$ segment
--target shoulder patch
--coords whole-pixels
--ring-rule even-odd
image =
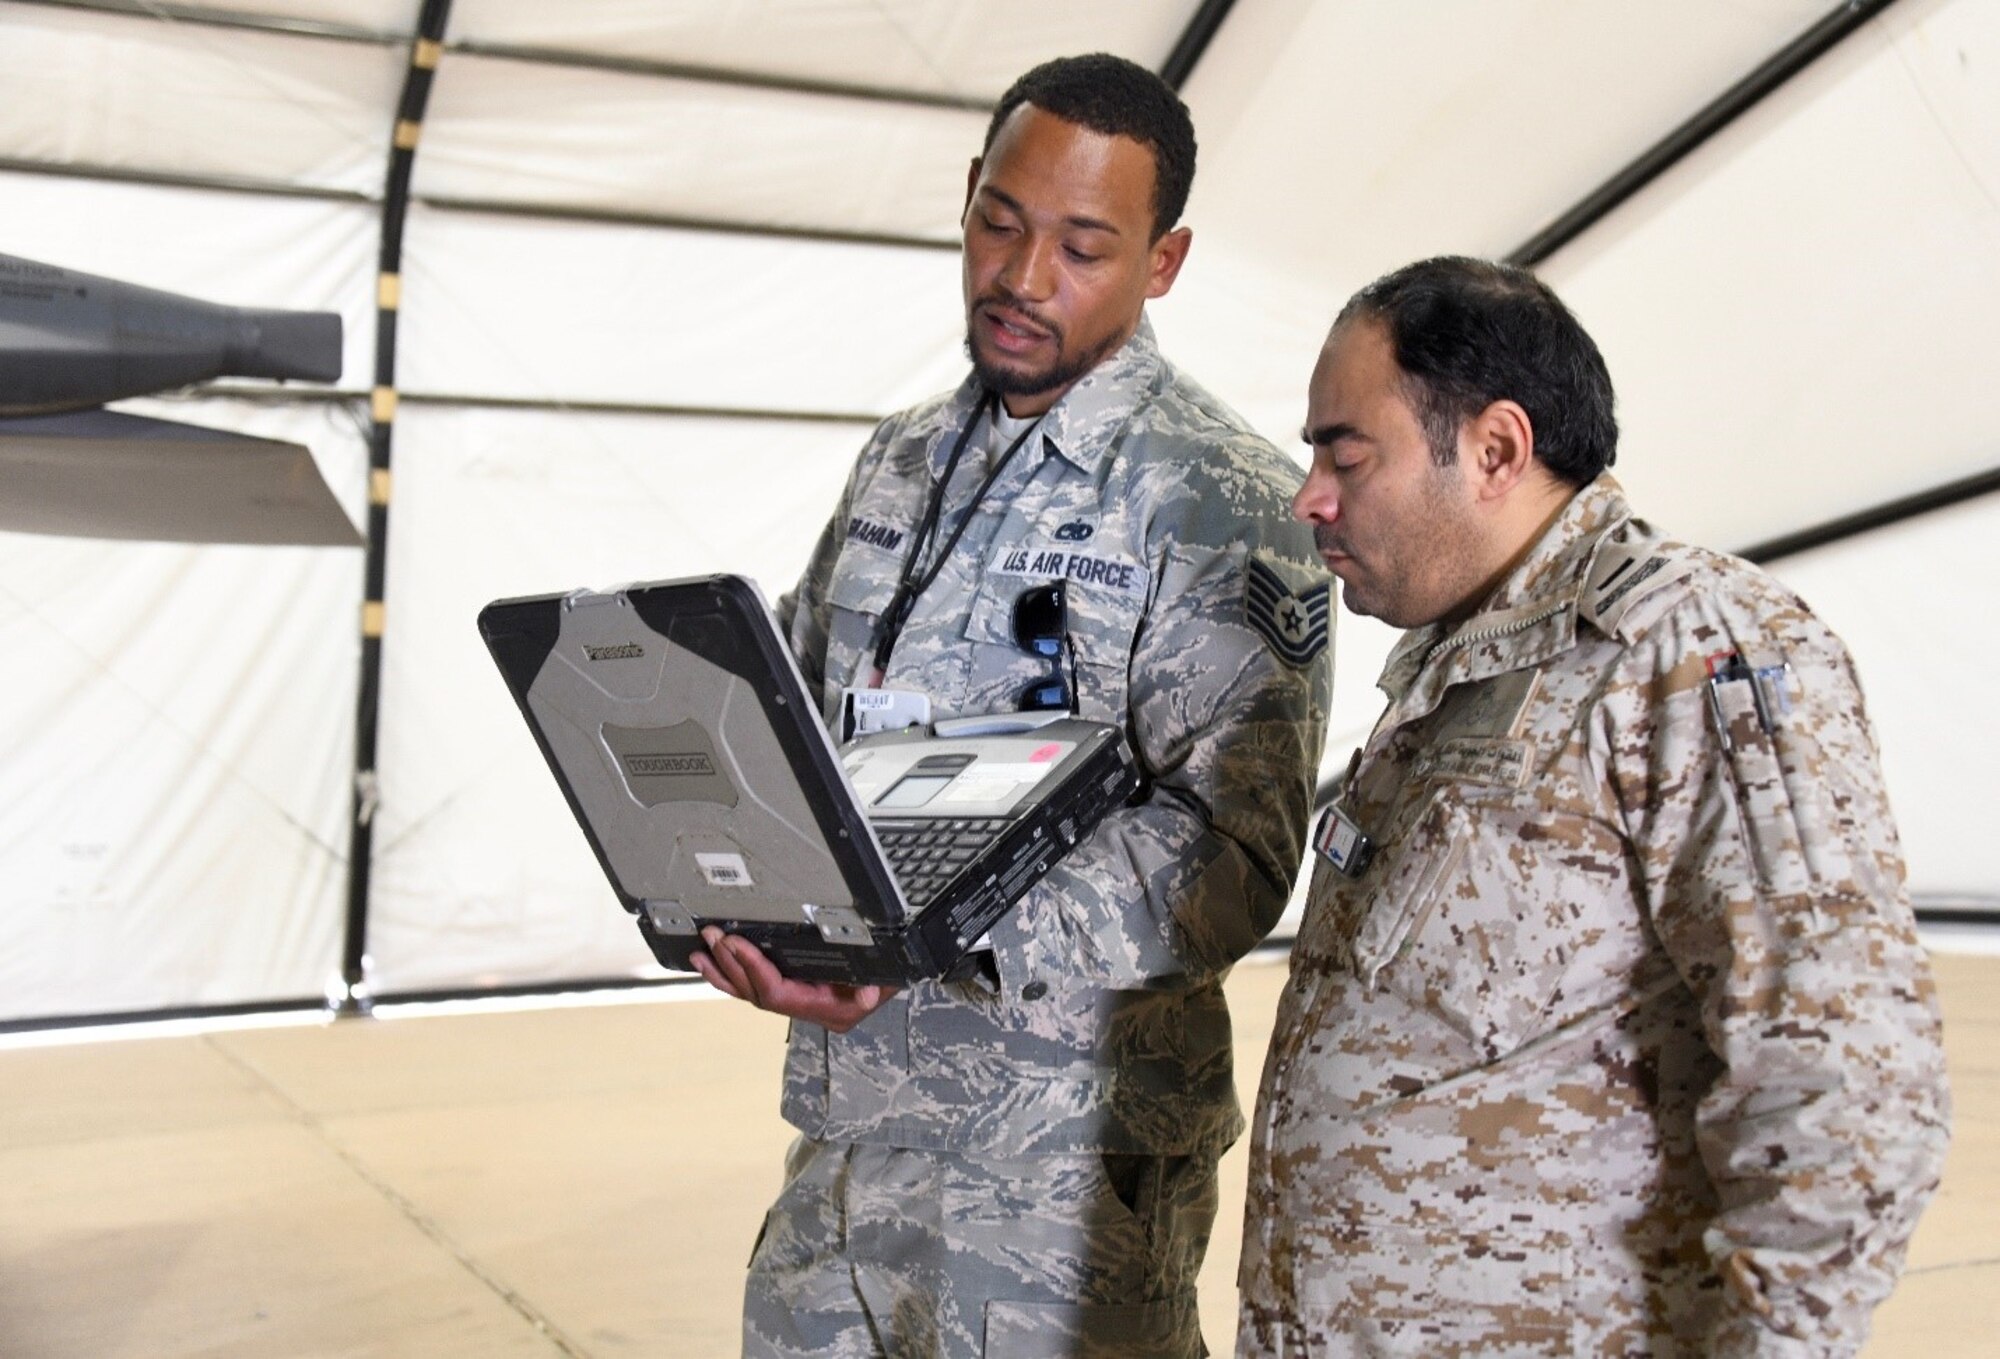
[[[1627,540],[1606,538],[1595,552],[1579,604],[1579,615],[1608,635],[1629,638],[1655,611],[1637,608],[1641,603],[1652,599],[1664,604],[1679,594],[1670,588],[1687,583],[1686,562],[1666,541],[1647,535]]]
[[[1268,564],[1253,553],[1247,563],[1245,609],[1246,619],[1277,655],[1294,667],[1303,667],[1318,657],[1327,647],[1331,623],[1331,581],[1322,581],[1318,586],[1296,591]]]

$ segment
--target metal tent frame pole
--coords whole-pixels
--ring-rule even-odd
[[[1504,258],[1507,263],[1530,268],[1548,259],[1769,96],[1839,43],[1890,7],[1896,0],[1847,0],[1759,65]]]
[[[1234,0],[1204,0],[1192,16],[1161,68],[1159,73],[1164,82],[1176,91],[1180,91],[1202,58],[1233,7]]]
[[[373,823],[379,800],[377,764],[392,477],[393,430],[397,409],[396,366],[403,236],[410,200],[410,182],[427,104],[440,58],[452,0],[423,0],[393,130],[383,203],[377,296],[377,331],[374,383],[370,398],[371,422],[365,580],[360,622],[360,671],[356,702],[355,753],[340,994],[334,1000],[340,1013],[364,1013],[368,1008],[366,949],[372,875]]]

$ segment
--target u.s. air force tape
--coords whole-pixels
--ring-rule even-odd
[[[1314,660],[1325,649],[1329,635],[1332,584],[1326,581],[1302,591],[1294,590],[1270,565],[1253,555],[1248,561],[1245,605],[1247,621],[1277,654],[1293,666],[1303,666]]]

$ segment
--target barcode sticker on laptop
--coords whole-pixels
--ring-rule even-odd
[[[741,855],[724,853],[697,853],[695,857],[698,869],[710,885],[717,887],[748,887],[754,885],[746,864]]]

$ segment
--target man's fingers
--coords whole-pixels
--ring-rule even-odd
[[[702,937],[708,947],[706,959],[717,975],[720,987],[733,997],[746,1001],[760,1008],[768,1008],[772,990],[769,980],[753,974],[760,968],[775,977],[775,972],[754,945],[742,939],[724,935],[720,929],[712,926],[703,930]]]
[[[788,981],[768,958],[751,941],[732,936],[725,940],[722,947],[728,952],[751,999],[762,1008],[769,1008],[786,997],[786,992],[803,989],[807,984]]]
[[[750,992],[745,974],[738,955],[732,951],[727,940],[720,930],[710,927],[703,931],[703,939],[707,946],[707,956],[717,971],[739,998],[749,998]]]
[[[865,1014],[871,1012],[896,994],[895,988],[878,985],[867,985],[857,988],[855,994],[855,1001]]]
[[[740,939],[731,938],[724,941],[723,948],[737,966],[737,974],[743,978],[744,997],[759,1009],[767,1009],[766,989],[754,963],[762,963],[768,968],[768,962],[762,958],[761,952]]]
[[[708,954],[697,951],[690,955],[690,963],[695,969],[712,987],[736,999],[743,999],[741,992],[733,986],[721,975],[715,963]]]
[[[839,1033],[846,1032],[897,993],[896,988],[877,985],[855,986],[821,982],[807,982],[786,978],[754,943],[711,926],[701,932],[707,950],[690,954],[691,965],[715,988],[764,1010],[815,1023]]]

